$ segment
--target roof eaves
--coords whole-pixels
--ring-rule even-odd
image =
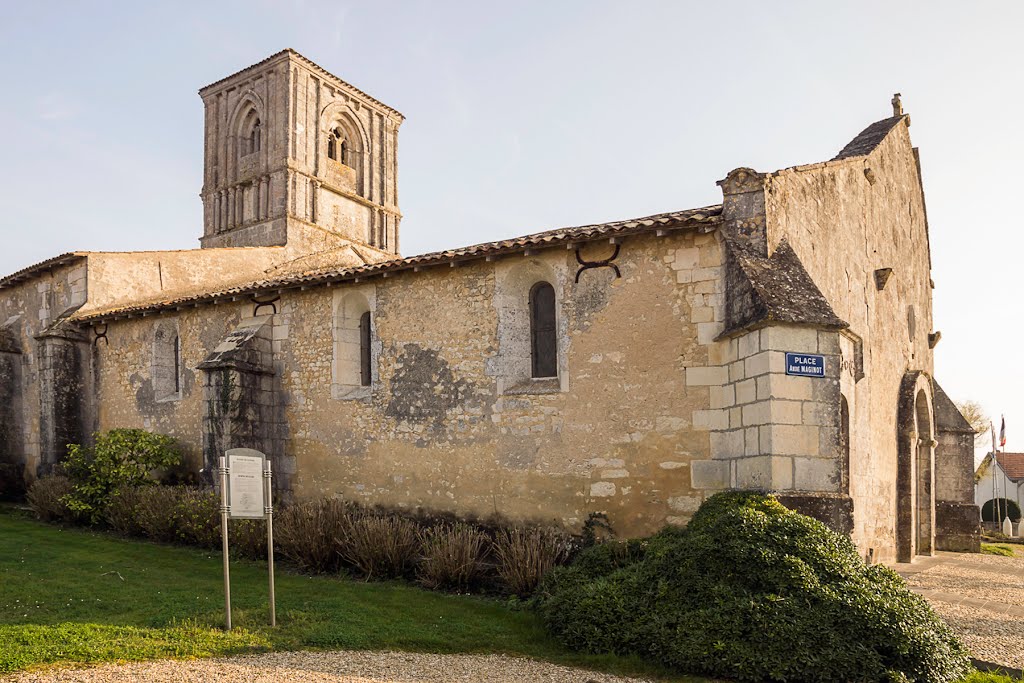
[[[86,258],[88,252],[66,252],[55,257],[45,260],[22,269],[4,277],[0,278],[0,290],[12,287],[16,285],[50,271],[55,268],[73,263]]]
[[[357,95],[393,114],[401,120],[405,118],[403,114],[392,107],[378,100],[362,90],[340,78],[291,48],[286,48],[258,62],[237,71],[199,89],[201,95],[248,71],[256,69],[284,56],[289,56],[299,60],[316,71],[343,85]]]
[[[560,229],[466,247],[349,268],[319,271],[276,279],[262,280],[231,288],[175,299],[91,312],[76,317],[77,322],[88,323],[154,314],[163,310],[184,308],[233,300],[266,292],[277,292],[292,289],[302,289],[380,276],[387,277],[399,271],[418,271],[424,268],[446,264],[454,267],[462,263],[480,260],[493,260],[507,255],[582,243],[605,239],[613,240],[632,235],[654,232],[661,237],[680,230],[696,228],[705,232],[713,231],[720,221],[721,205],[661,214],[630,220]]]

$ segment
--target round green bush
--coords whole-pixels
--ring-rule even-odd
[[[739,492],[718,494],[704,503],[686,529],[668,527],[642,543],[601,545],[583,552],[572,565],[548,573],[533,602],[550,631],[571,648],[596,653],[639,654],[681,671],[743,681],[957,681],[970,671],[967,649],[921,598],[910,592],[900,577],[886,567],[865,565],[850,540],[815,520],[786,509],[771,496]]]

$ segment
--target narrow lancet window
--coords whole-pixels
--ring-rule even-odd
[[[250,133],[249,146],[249,153],[259,152],[261,148],[261,124],[259,119],[256,120]]]
[[[360,380],[362,386],[370,386],[372,378],[371,367],[371,313],[367,311],[361,315],[359,324],[360,342]]]
[[[555,307],[555,294],[552,285],[546,282],[538,282],[532,287],[529,298],[531,342],[532,378],[549,378],[557,376],[557,337]]]
[[[180,345],[180,337],[176,335],[174,339],[173,360],[174,384],[174,392],[179,395],[181,388],[180,384],[181,378],[181,368]]]
[[[331,130],[328,136],[328,144],[327,155],[331,159],[345,164],[346,147],[346,143],[343,132],[339,127]]]

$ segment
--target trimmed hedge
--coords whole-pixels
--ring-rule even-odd
[[[583,552],[570,566],[551,570],[542,583],[533,603],[550,631],[571,648],[596,653],[639,654],[681,671],[744,681],[914,681],[939,683],[959,680],[970,671],[967,649],[923,600],[909,591],[902,579],[887,567],[865,565],[848,538],[832,531],[818,521],[786,509],[771,496],[730,491],[706,500],[686,529],[668,527],[646,541],[603,544]]]

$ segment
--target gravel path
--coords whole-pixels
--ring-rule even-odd
[[[982,660],[1016,668],[1024,668],[1024,619],[994,613],[989,611],[961,605],[954,605],[942,602],[931,602],[934,609],[964,641],[974,656]]]
[[[322,683],[445,683],[453,681],[500,683],[524,683],[538,681],[547,683],[642,683],[645,679],[625,678],[525,659],[496,655],[445,655],[392,652],[336,651],[332,652],[284,652],[200,660],[165,660],[101,666],[87,669],[57,669],[46,672],[24,672],[0,678],[5,683],[180,683],[184,681],[228,683],[278,683],[283,682]]]
[[[966,565],[950,563],[936,566],[908,579],[908,583],[916,587],[954,593],[966,598],[996,601],[1011,605],[1024,606],[1024,575],[1018,576],[1007,573],[998,573],[986,570],[979,570]]]
[[[940,591],[950,596],[950,602],[928,597],[934,609],[963,639],[974,655],[980,659],[1017,668],[1024,668],[1024,618],[982,608],[977,604],[953,604],[954,598],[977,601],[992,601],[1000,605],[1015,605],[1018,616],[1024,603],[1024,556],[1008,557],[974,554],[940,554],[941,560],[935,565],[906,577],[907,582],[913,589]]]

